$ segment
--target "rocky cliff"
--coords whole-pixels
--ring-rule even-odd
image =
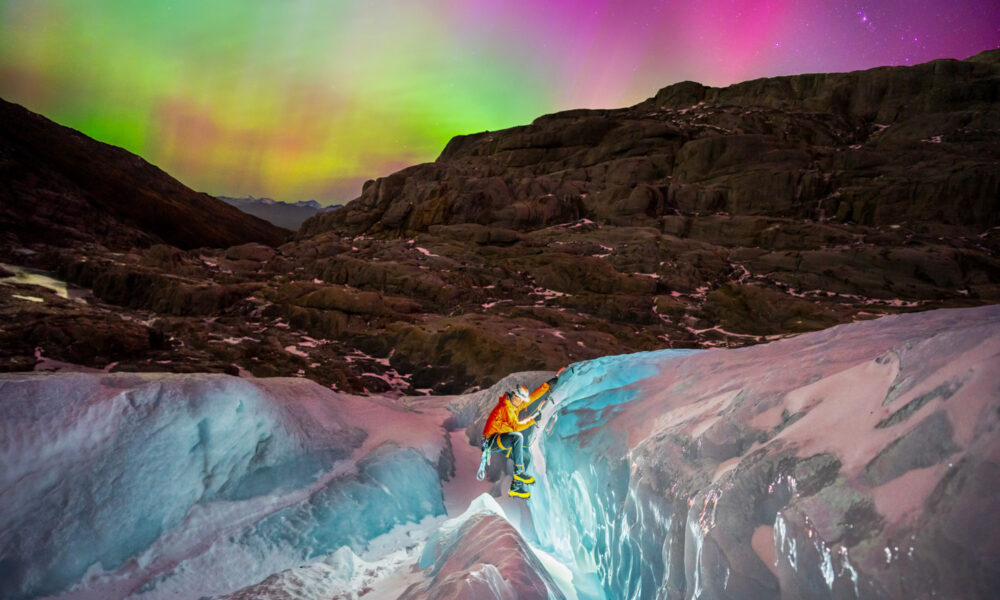
[[[735,224],[732,241],[755,246],[750,223],[782,224],[778,219],[875,227],[898,225],[953,231],[945,226],[985,229],[1000,224],[997,131],[1000,125],[1000,51],[989,51],[965,61],[941,60],[912,67],[888,67],[850,73],[803,75],[755,80],[719,89],[687,81],[662,89],[655,96],[633,107],[611,110],[575,110],[544,116],[527,126],[454,138],[435,163],[415,166],[367,184],[360,198],[340,212],[316,217],[302,228],[302,237],[329,230],[351,234],[408,235],[438,227],[471,223],[526,231],[583,218],[616,225],[648,225],[670,235],[683,234],[687,216],[725,215]]]

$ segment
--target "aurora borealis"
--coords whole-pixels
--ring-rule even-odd
[[[361,182],[411,164],[434,159],[452,135],[525,124],[541,114],[578,107],[620,107],[640,101],[664,86],[687,78],[716,86],[758,77],[807,72],[838,71],[966,57],[1000,45],[1000,5],[994,0],[937,1],[893,0],[865,4],[835,0],[702,0],[697,2],[608,0],[189,0],[145,2],[130,0],[0,0],[0,96],[99,139],[134,151],[194,188],[214,194],[267,196],[291,202],[313,198],[325,203],[345,202],[358,194]]]

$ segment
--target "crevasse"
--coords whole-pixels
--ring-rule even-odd
[[[618,410],[635,398],[638,392],[629,385],[660,373],[665,362],[695,352],[688,350],[668,350],[623,356],[611,356],[577,364],[561,378],[552,395],[552,406],[545,411],[548,417],[535,452],[538,472],[544,473],[529,504],[539,545],[570,563],[581,576],[597,575],[606,597],[627,599],[654,598],[658,591],[665,597],[671,587],[683,589],[683,572],[671,572],[671,567],[683,567],[683,548],[674,547],[672,533],[680,524],[671,516],[680,512],[645,483],[632,480],[628,458],[631,452],[623,436],[605,425]]]

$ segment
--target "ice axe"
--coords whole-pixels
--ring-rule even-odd
[[[548,381],[550,388],[543,399],[542,398],[533,414],[533,418],[537,419],[540,415],[542,408],[546,402],[550,400],[556,384],[555,380],[562,376],[566,371],[573,372],[575,364],[567,367],[562,367],[553,378]],[[559,415],[556,412],[552,417],[547,426],[542,432],[543,435],[548,435],[551,431]]]
[[[532,414],[532,418],[536,419],[541,415],[541,410],[545,403],[549,401],[561,375],[568,370],[565,366],[558,370],[555,376],[551,378],[546,382],[549,386],[549,389],[544,396],[539,402]]]

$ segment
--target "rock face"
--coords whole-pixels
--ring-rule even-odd
[[[1000,51],[989,51],[966,61],[942,60],[907,68],[883,68],[851,73],[790,76],[750,81],[717,90],[688,81],[661,90],[651,99],[629,108],[613,110],[576,110],[540,117],[532,125],[453,138],[435,163],[414,166],[366,185],[360,198],[339,212],[317,216],[304,226],[302,236],[330,229],[346,233],[413,235],[441,226],[475,223],[486,226],[531,230],[584,217],[618,225],[648,225],[675,236],[685,217],[725,214],[732,225],[728,245],[754,245],[754,234],[783,222],[777,219],[879,227],[923,224],[968,226],[981,231],[1000,224],[997,129],[1000,125]]]
[[[0,232],[6,245],[26,245],[41,241],[54,245],[74,246],[83,242],[97,242],[116,249],[130,248],[164,242],[181,248],[222,247],[253,241],[276,245],[283,241],[287,231],[244,213],[207,194],[194,192],[153,165],[122,149],[98,142],[76,131],[56,124],[19,106],[0,99],[0,178],[5,182],[0,191]]]
[[[432,271],[437,291],[399,289],[383,274],[348,267],[348,252],[329,259],[339,267],[320,275],[357,287],[420,297],[425,309],[444,298],[450,313],[502,313],[533,318],[560,332],[573,331],[580,322],[610,335],[609,343],[634,349],[749,344],[768,336],[815,330],[875,313],[999,301],[1000,147],[1000,52],[991,51],[965,61],[944,60],[913,67],[766,79],[715,89],[688,82],[665,88],[643,103],[626,109],[569,111],[539,118],[532,125],[453,138],[435,163],[414,166],[366,185],[360,197],[339,211],[310,218],[299,231],[300,245],[334,235],[353,246],[363,236],[364,246],[399,273],[406,257],[389,250],[407,238],[434,255],[416,263]],[[531,285],[541,305],[529,309],[514,288]]]
[[[29,286],[0,285],[1,336],[0,369],[32,369],[37,355],[99,368],[227,371],[306,376],[343,390],[452,393],[490,385],[511,371],[554,370],[570,362],[645,349],[743,346],[888,313],[1000,303],[1000,52],[992,51],[967,60],[850,73],[773,78],[716,89],[689,82],[667,87],[637,106],[612,110],[575,110],[542,117],[528,126],[453,138],[435,163],[417,165],[366,184],[360,197],[339,210],[319,214],[305,222],[294,240],[278,247],[227,241],[225,249],[181,251],[179,241],[115,255],[93,243],[74,241],[69,251],[38,238],[26,244],[22,229],[5,224],[0,261],[43,269],[93,292],[88,304],[23,300],[48,295]],[[116,331],[122,320],[150,341],[127,350],[90,352],[66,326],[77,312],[108,321],[100,330]],[[37,229],[59,239],[65,230],[51,218]]]

